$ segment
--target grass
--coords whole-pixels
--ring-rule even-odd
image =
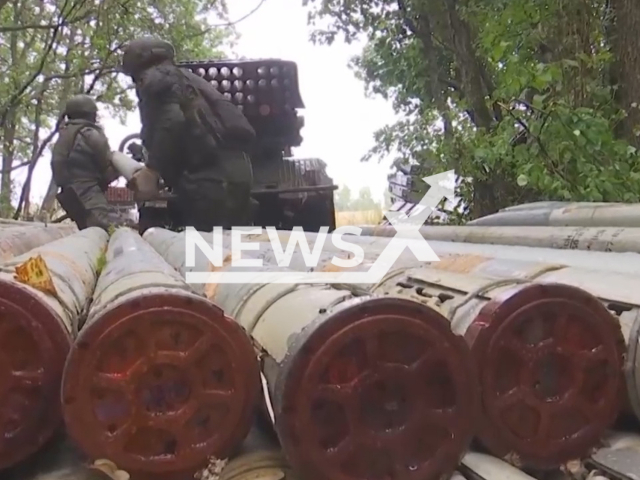
[[[370,210],[366,211],[348,211],[336,212],[336,227],[351,225],[375,225],[379,223],[382,218],[382,212],[377,210]]]
[[[105,249],[99,257],[98,256],[96,267],[97,275],[99,276],[105,267],[107,262],[106,257],[106,247]]]

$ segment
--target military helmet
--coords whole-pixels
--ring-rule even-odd
[[[80,94],[72,97],[66,102],[65,108],[63,113],[70,119],[79,119],[77,118],[93,120],[96,116],[98,111],[97,105],[93,98],[85,94]]]
[[[145,69],[163,62],[174,59],[175,55],[175,50],[173,46],[170,42],[150,36],[146,36],[131,41],[124,48],[122,59],[121,71],[130,76]]]

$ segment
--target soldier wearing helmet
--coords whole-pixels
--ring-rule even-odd
[[[80,229],[96,225],[106,230],[111,226],[133,225],[132,221],[123,217],[108,204],[105,193],[109,184],[119,176],[111,163],[111,152],[107,137],[102,129],[97,123],[97,105],[89,95],[75,95],[68,100],[63,113],[65,120],[53,149],[52,156],[52,169],[53,179],[59,189],[57,198],[62,207],[73,221],[77,223]]]
[[[137,92],[142,127],[141,138],[148,155],[147,168],[138,172],[128,185],[136,192],[138,201],[149,200],[158,192],[143,186],[159,184],[153,181],[153,175],[158,175],[171,190],[175,197],[169,206],[175,226],[192,226],[199,230],[210,231],[215,226],[251,225],[251,186],[253,178],[248,152],[255,137],[255,132],[240,110],[203,79],[176,66],[174,62],[175,50],[169,42],[151,37],[144,37],[132,41],[125,48],[122,59],[122,71],[133,79]]]

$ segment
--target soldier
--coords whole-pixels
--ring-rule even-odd
[[[147,168],[138,172],[130,182],[130,188],[137,192],[139,201],[152,198],[158,192],[144,186],[158,184],[152,179],[155,171],[177,198],[169,206],[175,224],[194,227],[202,231],[211,231],[214,226],[251,225],[251,186],[253,178],[250,160],[247,154],[255,137],[255,132],[242,112],[202,78],[176,66],[174,62],[175,51],[171,43],[151,37],[143,37],[130,42],[123,52],[122,71],[133,79],[139,101],[139,108],[142,127],[141,138],[148,155]]]
[[[111,152],[107,138],[101,127],[97,125],[97,106],[94,100],[86,95],[75,95],[67,101],[64,112],[66,121],[60,132],[52,153],[52,169],[53,179],[60,190],[57,198],[62,207],[80,229],[93,226],[97,226],[107,230],[111,226],[135,226],[133,221],[122,216],[108,203],[105,195],[108,185],[119,177],[111,162]]]

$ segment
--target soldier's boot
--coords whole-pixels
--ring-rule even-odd
[[[101,228],[108,232],[111,227],[127,226],[133,228],[137,228],[137,223],[118,212],[114,207],[109,204],[105,195],[98,185],[89,185],[79,189],[80,192],[79,197],[87,213],[87,226],[93,226]]]
[[[95,226],[104,229],[105,231],[109,231],[109,229],[123,226],[138,229],[138,224],[134,220],[127,217],[110,208],[105,208],[96,207],[88,211],[90,212],[87,217],[87,225],[91,227]]]

